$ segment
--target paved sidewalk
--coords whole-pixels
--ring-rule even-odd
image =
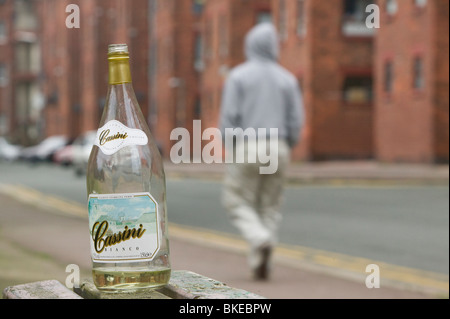
[[[407,164],[387,164],[374,161],[329,161],[325,162],[315,162],[291,163],[287,175],[288,181],[292,183],[347,183],[358,182],[406,183],[435,184],[448,184],[449,178],[449,165]],[[193,163],[189,164],[174,164],[170,162],[165,162],[165,169],[168,176],[175,177],[199,177],[211,179],[217,179],[222,178],[226,164],[206,164],[202,163],[198,164]]]
[[[90,265],[87,222],[85,218],[52,212],[42,208],[21,202],[0,193],[1,212],[0,217],[0,287],[2,291],[6,286],[48,279],[56,279],[64,283],[67,275],[64,268],[70,264],[80,265],[82,276],[89,276]],[[202,244],[198,241],[187,240],[182,236],[172,236],[170,240],[172,265],[174,270],[189,270],[221,281],[232,287],[240,288],[270,298],[281,299],[413,299],[448,298],[448,296],[442,296],[382,286],[378,289],[367,289],[364,281],[350,280],[300,267],[291,267],[279,263],[275,264],[272,280],[268,282],[256,282],[251,280],[248,272],[245,253],[237,251],[216,248],[206,243]]]

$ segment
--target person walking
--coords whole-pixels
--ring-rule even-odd
[[[276,28],[270,23],[262,23],[250,30],[245,39],[246,62],[231,70],[226,81],[223,93],[220,117],[220,130],[224,138],[229,130],[239,128],[243,130],[252,129],[256,132],[273,129],[278,129],[276,149],[277,169],[271,174],[261,174],[260,168],[265,165],[258,155],[258,147],[267,147],[262,151],[271,151],[271,136],[258,134],[256,141],[240,139],[233,145],[233,149],[225,152],[233,151],[237,158],[244,158],[243,162],[227,164],[222,195],[222,202],[229,214],[232,223],[240,231],[250,248],[248,259],[255,280],[269,280],[273,247],[277,244],[279,227],[281,219],[280,206],[282,196],[286,170],[290,160],[290,150],[300,141],[300,134],[304,119],[304,113],[302,97],[298,82],[294,75],[278,64],[279,49]],[[266,143],[259,143],[264,139]]]

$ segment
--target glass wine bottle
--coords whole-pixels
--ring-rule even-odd
[[[108,55],[109,69],[109,84],[106,102],[94,145],[89,158],[87,173],[87,184],[91,253],[94,283],[99,290],[117,292],[159,287],[168,283],[171,271],[169,258],[168,225],[167,220],[165,175],[161,156],[139,106],[133,89],[130,72],[128,46],[123,44],[109,45]]]

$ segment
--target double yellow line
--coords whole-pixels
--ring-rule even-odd
[[[364,286],[367,275],[366,267],[371,264],[375,264],[380,268],[381,287],[386,286],[433,294],[436,296],[448,298],[449,290],[449,279],[448,275],[416,269],[394,265],[378,261],[295,245],[279,244],[276,249],[274,255],[275,262],[287,266],[305,270],[309,270],[330,275],[335,275],[360,282]],[[18,200],[57,214],[82,218],[88,218],[87,207],[75,202],[60,198],[20,185],[11,185],[0,185],[0,192]],[[190,243],[243,254],[247,252],[247,244],[241,238],[231,234],[199,228],[169,223],[169,237],[180,239]]]

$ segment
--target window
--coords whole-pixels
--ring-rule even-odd
[[[0,87],[4,87],[8,85],[8,70],[6,64],[2,63],[0,63]]]
[[[385,63],[384,70],[384,91],[387,93],[391,93],[393,90],[393,81],[394,77],[393,62],[391,61],[389,61]]]
[[[31,70],[31,58],[32,44],[28,42],[19,42],[16,44],[15,51],[15,66],[17,71],[24,72],[30,72]]]
[[[297,35],[301,37],[302,35],[303,37],[306,33],[306,15],[305,4],[305,0],[297,0]]]
[[[371,76],[348,76],[344,82],[343,94],[343,98],[346,103],[352,103],[361,104],[368,103],[372,102],[373,96],[373,80]]]
[[[423,60],[421,57],[417,57],[414,59],[413,68],[413,88],[419,90],[423,89],[425,87],[424,72]]]
[[[16,29],[23,30],[32,30],[37,28],[37,23],[38,21],[36,13],[34,10],[35,2],[30,0],[17,0],[13,2],[15,15],[14,18],[14,25]]]
[[[283,40],[286,40],[287,38],[287,18],[286,1],[284,0],[280,0],[279,3],[279,19],[278,21],[280,38]]]
[[[387,0],[386,5],[386,12],[390,15],[395,15],[397,13],[398,9],[398,4],[397,0]]]
[[[268,22],[272,22],[272,16],[270,12],[268,11],[261,11],[257,13],[256,20],[256,24]]]
[[[204,7],[205,1],[207,0],[193,0],[192,9],[192,10],[195,15],[198,15],[202,14]]]
[[[0,44],[2,44],[6,42],[7,40],[7,29],[6,22],[2,20],[0,20]]]
[[[201,119],[202,113],[202,107],[200,95],[195,98],[195,103],[193,111],[194,114],[193,115],[194,119]]]
[[[198,32],[195,36],[195,40],[194,57],[194,67],[196,71],[200,72],[204,69],[203,56],[203,39],[201,34],[199,33]]]
[[[367,6],[374,3],[374,0],[344,0],[344,7],[342,29],[343,34],[347,36],[372,36],[374,33],[374,29],[366,27],[366,20],[370,12],[366,12]]]
[[[228,26],[227,16],[223,15],[222,14],[219,18],[219,42],[220,40],[219,47],[219,54],[222,58],[227,56],[229,47],[228,42],[228,30],[227,26]]]
[[[204,49],[205,59],[209,59],[213,57],[213,29],[214,25],[212,20],[208,19],[205,23],[205,30]]]
[[[415,5],[418,7],[422,8],[426,6],[427,2],[427,0],[414,0]]]

